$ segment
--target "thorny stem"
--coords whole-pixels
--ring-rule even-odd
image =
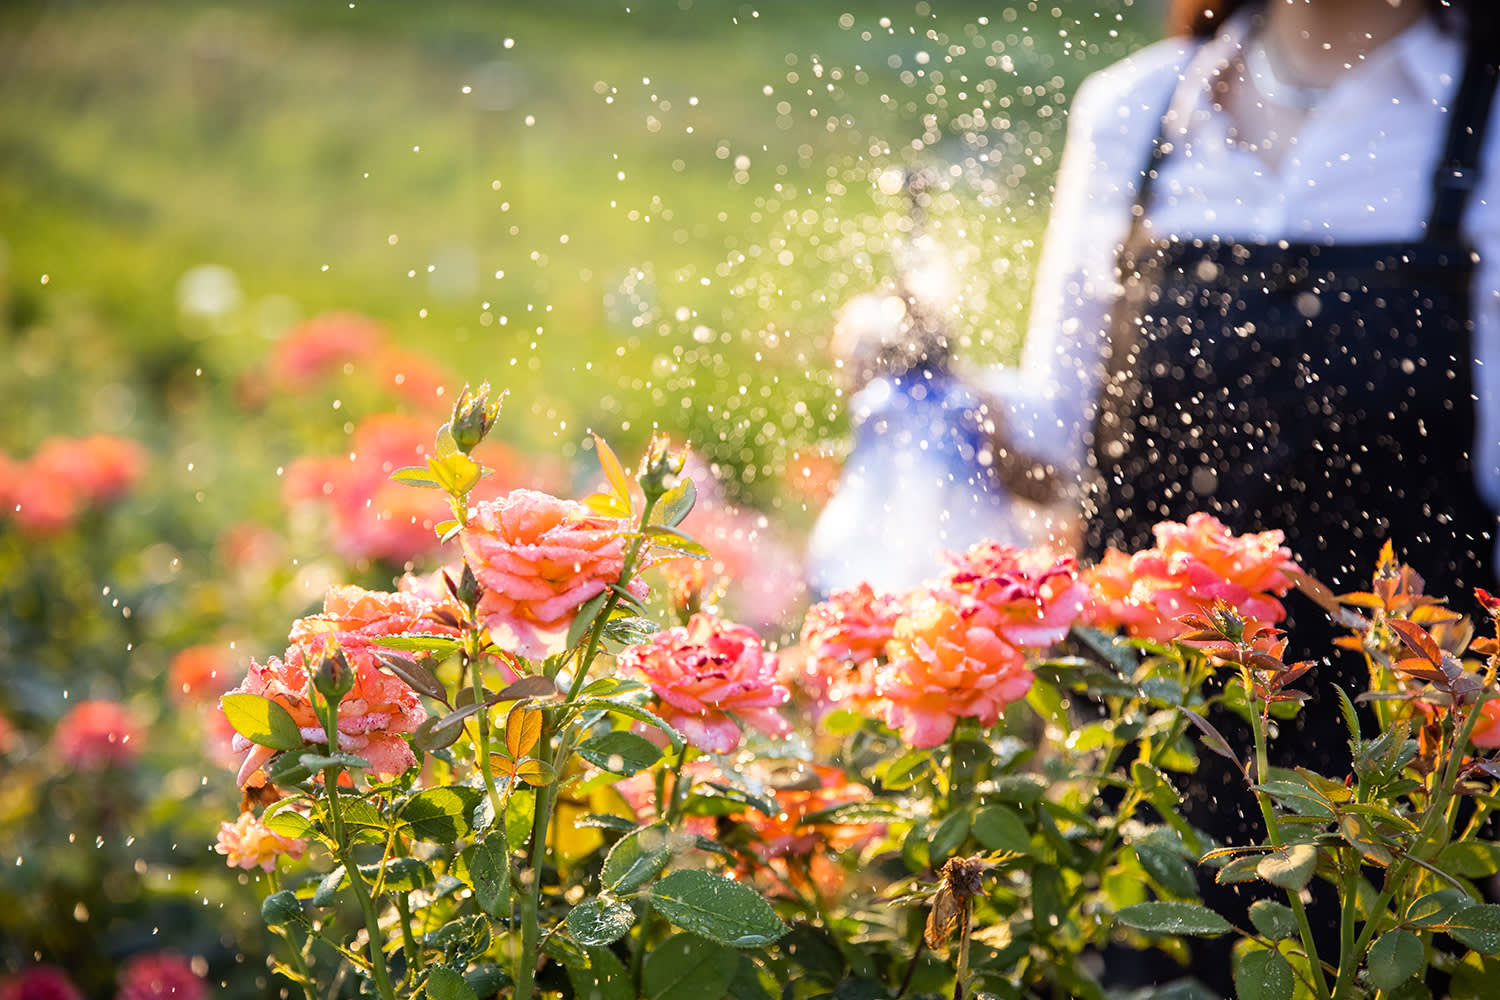
[[[601,609],[589,633],[589,639],[587,645],[579,657],[577,667],[569,689],[565,704],[571,704],[576,700],[585,683],[589,669],[598,653],[604,630],[613,612],[619,605],[621,598],[618,590],[611,590],[609,597]],[[624,560],[617,585],[623,589],[633,577],[646,540],[644,534],[638,534]],[[644,502],[639,524],[642,531],[650,523],[649,518],[657,503],[655,498],[648,496]]]
[[[521,952],[514,977],[516,985],[514,996],[518,1000],[529,1000],[534,994],[534,982],[540,944],[539,903],[542,886],[542,874],[546,859],[548,826],[556,796],[556,781],[538,789],[535,797],[531,849],[528,876],[521,899]],[[550,722],[544,713],[538,749],[547,755],[552,735]],[[554,762],[543,759],[543,763],[555,766]]]
[[[1364,955],[1381,924],[1380,917],[1405,881],[1412,868],[1446,846],[1448,838],[1438,836],[1440,830],[1445,829],[1449,801],[1455,789],[1464,751],[1481,714],[1482,699],[1472,707],[1455,738],[1442,770],[1442,778],[1436,789],[1436,800],[1430,804],[1422,825],[1412,843],[1417,845],[1417,851],[1403,858],[1390,872],[1375,903],[1369,910],[1371,917],[1364,925],[1353,949],[1353,955]],[[1339,981],[1335,984],[1334,1000],[1341,1000],[1351,989],[1354,969],[1340,969]]]
[[[494,818],[503,824],[504,810],[497,788],[490,759],[489,707],[484,707],[477,713],[479,738],[476,753]],[[472,688],[476,705],[484,703],[484,695],[481,674],[481,663],[473,648],[477,643],[476,633],[471,628],[463,654],[470,668]]]
[[[342,765],[334,765],[324,769],[324,785],[333,824],[338,858],[342,862],[363,915],[369,940],[369,955],[377,988],[384,1000],[396,1000],[385,961],[382,936],[378,915],[353,852],[339,802],[338,780]],[[321,715],[331,754],[338,752],[337,703],[324,697]],[[320,698],[314,687],[310,691],[316,707]]]
[[[395,896],[396,904],[401,920],[401,929],[403,937],[403,948],[405,953],[408,969],[408,975],[413,976],[419,972],[423,966],[420,953],[411,926],[411,915],[409,902],[405,893],[397,892]]]
[[[1319,1000],[1329,1000],[1328,986],[1322,971],[1305,905],[1298,891],[1287,890],[1286,895],[1295,918],[1315,991]],[[1269,707],[1269,702],[1257,705],[1251,673],[1249,667],[1241,667],[1241,677],[1252,711],[1252,729],[1255,746],[1255,784],[1262,784],[1266,779],[1269,767],[1266,735]],[[1274,848],[1282,850],[1285,846],[1274,812],[1269,794],[1257,788],[1254,792],[1267,832],[1267,839]],[[1241,645],[1242,662],[1249,648]]]

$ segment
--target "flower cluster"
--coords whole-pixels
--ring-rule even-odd
[[[947,574],[907,594],[880,595],[866,585],[835,593],[809,610],[802,633],[800,669],[789,681],[812,698],[816,707],[836,705],[877,715],[915,747],[933,747],[948,738],[959,719],[971,718],[986,726],[994,724],[1005,706],[1025,695],[1033,681],[1026,656],[1063,638],[1087,603],[1087,591],[1080,581],[1075,560],[1043,549],[1028,550],[983,542],[964,553],[951,555]]]
[[[1177,619],[1186,614],[1199,613],[1221,600],[1247,621],[1271,625],[1284,619],[1286,611],[1278,599],[1292,587],[1289,573],[1297,567],[1280,530],[1236,535],[1210,514],[1196,512],[1184,523],[1164,522],[1154,527],[1156,546],[1128,555],[1112,548],[1084,577],[1094,597],[1085,615],[1090,623],[1103,629],[1122,628],[1132,636],[1170,642],[1185,630]]]
[[[45,440],[29,460],[21,461],[0,453],[0,511],[9,515],[25,535],[32,538],[50,537],[68,528],[85,510],[104,507],[129,493],[145,474],[146,452],[136,441],[112,435],[99,434],[81,438],[56,437]]]

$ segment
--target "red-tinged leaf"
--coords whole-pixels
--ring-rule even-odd
[[[1373,609],[1380,609],[1385,607],[1385,600],[1376,594],[1368,592],[1351,592],[1339,596],[1339,600],[1342,604]]]
[[[1434,666],[1440,666],[1442,662],[1442,650],[1423,627],[1401,619],[1389,619],[1387,624],[1401,639],[1406,646]]]
[[[506,686],[489,699],[493,703],[551,697],[559,693],[555,681],[542,673],[524,677]]]
[[[1483,607],[1492,614],[1500,614],[1500,599],[1486,591],[1485,589],[1476,587],[1474,592],[1476,598]]]
[[[1472,641],[1468,651],[1478,656],[1488,657],[1500,654],[1500,642],[1493,638],[1481,637]]]
[[[601,466],[615,495],[629,511],[630,507],[630,494],[629,481],[623,468],[615,454],[605,441],[596,434],[593,438]]]
[[[1315,578],[1299,570],[1286,570],[1286,575],[1291,579],[1298,590],[1316,603],[1326,612],[1331,613],[1339,607],[1340,599],[1331,589]]]
[[[1433,683],[1446,684],[1448,679],[1446,675],[1440,670],[1435,668],[1429,661],[1415,656],[1397,661],[1393,666],[1395,670],[1406,675]]]
[[[513,779],[517,772],[517,761],[503,752],[495,752],[490,754],[490,762],[492,770],[496,777],[508,780]]]
[[[539,741],[543,724],[543,714],[541,710],[531,708],[523,703],[515,706],[508,714],[505,729],[506,748],[510,756],[518,760],[525,756]]]

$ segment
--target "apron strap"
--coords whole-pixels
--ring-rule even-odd
[[[1433,196],[1426,236],[1428,242],[1461,243],[1461,221],[1470,196],[1477,184],[1481,168],[1480,157],[1500,69],[1493,46],[1480,44],[1480,39],[1472,36],[1468,41],[1464,73],[1452,106],[1446,144],[1433,176]]]

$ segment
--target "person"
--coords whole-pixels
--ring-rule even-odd
[[[1075,95],[1021,365],[982,378],[1005,449],[1047,469],[1084,515],[1083,555],[1149,546],[1152,525],[1204,509],[1238,532],[1280,529],[1306,572],[1337,592],[1365,588],[1385,540],[1459,610],[1474,608],[1471,587],[1494,588],[1500,504],[1500,177],[1494,104],[1500,16],[1488,0],[1173,0],[1174,35],[1087,79]],[[1273,763],[1343,773],[1349,758],[1333,682],[1357,693],[1367,685],[1362,662],[1330,657],[1331,627],[1318,607],[1291,604],[1293,651],[1323,658],[1301,685],[1315,694],[1273,749]],[[1259,820],[1234,777],[1201,773],[1187,790],[1189,819],[1223,841],[1259,838]],[[1193,972],[1228,989],[1229,955],[1198,952]],[[1327,906],[1318,937],[1329,941]]]
[[[1365,589],[1385,540],[1459,610],[1473,609],[1472,587],[1494,588],[1500,499],[1500,175],[1493,104],[1500,33],[1492,5],[1350,0],[1183,0],[1173,6],[1179,33],[1086,80],[1074,99],[1022,368],[993,375],[988,390],[1008,404],[1009,432],[1080,487],[1086,555],[1150,545],[1152,524],[1206,510],[1238,532],[1280,529],[1305,572],[1337,592]],[[1319,658],[1302,685],[1314,695],[1273,746],[1272,764],[1306,766],[1337,776],[1349,769],[1345,730],[1332,684],[1357,694],[1369,681],[1357,656],[1331,657],[1334,628],[1319,608],[1304,602],[1287,622],[1292,657]],[[1246,844],[1261,837],[1259,819],[1240,778],[1207,754],[1184,790],[1187,818],[1219,839]],[[1228,990],[1230,959],[1223,944],[1196,949],[1193,972]],[[1331,894],[1319,891],[1313,904],[1319,950],[1338,954]],[[1231,913],[1249,901],[1203,880],[1209,904]]]

